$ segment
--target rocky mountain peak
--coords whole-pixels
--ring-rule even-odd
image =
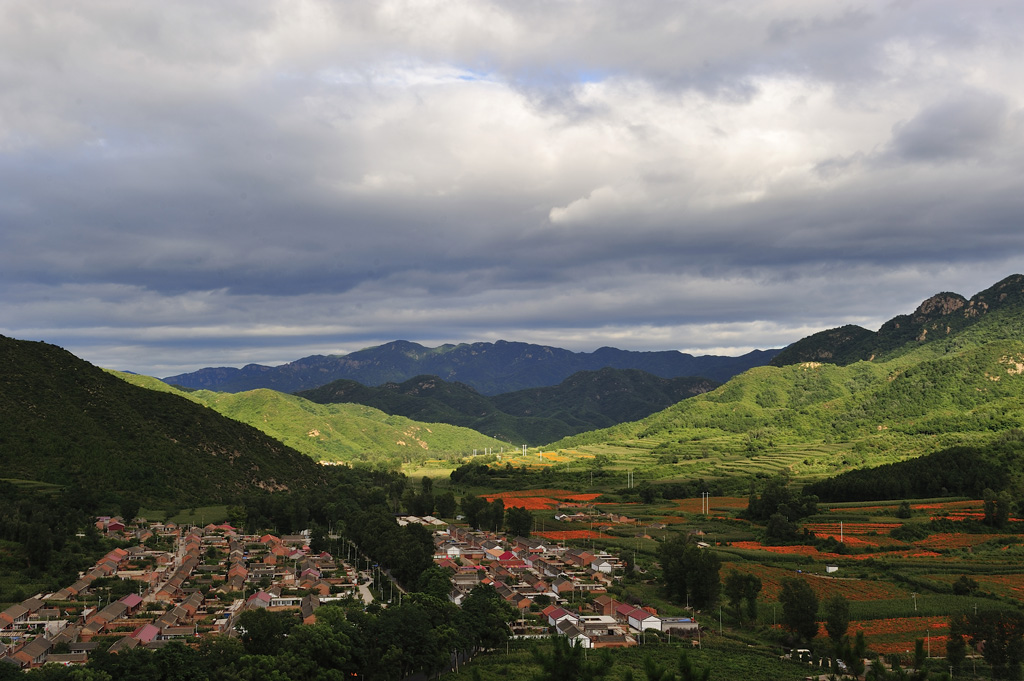
[[[959,294],[947,292],[943,292],[930,297],[923,302],[916,310],[914,314],[915,317],[926,317],[945,316],[953,313],[963,308],[968,302],[966,298]]]

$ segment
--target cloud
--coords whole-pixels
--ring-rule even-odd
[[[966,92],[930,105],[908,121],[896,124],[892,142],[893,152],[904,159],[916,161],[982,160],[1000,147],[1011,131],[1010,107],[1006,98],[996,94],[981,92]]]
[[[0,333],[55,341],[112,367],[170,373],[207,364],[288,361],[309,352],[341,351],[398,338],[435,342],[511,339],[590,349],[606,344],[646,349],[778,347],[821,328],[849,322],[876,325],[941,289],[971,294],[1019,269],[1022,160],[1019,36],[1024,12],[1011,2],[969,8],[958,2],[869,4],[776,0],[755,3],[487,2],[185,2],[152,6],[115,0],[39,3],[3,0],[0,46]]]

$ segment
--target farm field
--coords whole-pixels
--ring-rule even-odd
[[[984,513],[981,499],[931,499],[911,503],[909,517],[898,517],[900,501],[820,505],[818,512],[799,524],[802,540],[775,546],[765,541],[760,527],[741,517],[749,498],[733,495],[657,500],[646,503],[624,494],[577,493],[570,490],[550,488],[484,494],[488,500],[501,498],[506,505],[530,509],[537,520],[536,535],[562,542],[629,555],[642,567],[656,573],[660,542],[682,533],[694,533],[720,555],[722,578],[734,571],[761,579],[756,625],[767,631],[778,628],[781,609],[778,600],[783,580],[791,578],[806,582],[820,602],[838,593],[851,603],[850,635],[863,631],[870,651],[905,661],[913,655],[916,639],[921,639],[931,657],[943,657],[949,632],[949,617],[982,609],[1015,609],[1024,605],[1024,544],[1013,531],[999,532],[981,527],[974,514]],[[655,580],[629,586],[629,593],[667,613],[686,613],[677,604],[669,603]],[[969,593],[955,594],[952,585],[965,575],[976,581],[977,588]],[[713,612],[696,616],[714,630],[721,615],[716,606]],[[555,522],[558,513],[577,518],[573,521]],[[822,624],[817,638],[825,645],[825,630]],[[915,528],[912,537],[900,533],[907,528]]]

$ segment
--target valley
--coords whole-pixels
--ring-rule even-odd
[[[384,679],[444,671],[451,679],[550,678],[556,656],[580,678],[697,678],[801,679],[811,675],[883,678],[1017,678],[1024,662],[1024,434],[1020,429],[1024,408],[1024,277],[1013,276],[970,298],[942,293],[873,332],[844,328],[807,338],[719,384],[690,378],[675,385],[621,369],[574,375],[566,384],[491,395],[425,375],[376,386],[330,382],[300,396],[263,387],[237,392],[185,389],[148,377],[100,370],[52,346],[5,339],[1,448],[5,469],[0,599],[7,608],[32,598],[56,603],[85,627],[90,616],[55,595],[111,550],[136,551],[173,512],[216,504],[205,524],[227,522],[245,540],[308,531],[300,550],[327,560],[356,551],[380,570],[367,585],[374,600],[367,616],[350,599],[323,612],[325,623],[301,625],[292,609],[273,621],[300,637],[318,635],[336,652],[318,668]],[[297,679],[292,643],[252,643],[229,621],[215,645],[242,646],[252,663]],[[610,425],[536,440],[554,426],[506,419],[500,427],[524,440],[511,441],[443,420],[476,424],[505,417],[560,420],[612,418]],[[380,668],[347,642],[390,626],[418,627],[422,641],[374,650],[395,662]],[[646,609],[655,627],[609,628],[605,639],[588,637],[586,624],[606,615],[610,603]],[[130,535],[96,537],[95,518],[120,514],[128,525],[145,505],[148,517]],[[603,577],[565,560],[582,553],[609,566]],[[229,678],[243,662],[209,667],[209,678]],[[4,643],[10,658],[32,641],[27,636]],[[222,586],[212,578],[191,586],[207,596]],[[194,652],[210,644],[196,632],[184,642]],[[294,599],[313,595],[292,574]],[[243,579],[215,607],[236,603]],[[143,647],[147,661],[161,660],[161,646]],[[184,589],[169,599],[178,606],[196,594]],[[686,620],[675,635],[664,622]],[[621,402],[614,418],[604,402]],[[396,375],[377,363],[378,376]]]

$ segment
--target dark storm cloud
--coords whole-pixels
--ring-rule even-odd
[[[261,2],[142,4],[124,1],[39,3],[0,0],[0,333],[61,343],[96,363],[165,375],[203,365],[284,362],[312,352],[342,352],[400,337],[430,343],[507,338],[591,350],[599,346],[729,352],[783,345],[827,326],[853,322],[873,327],[941,289],[970,294],[1021,268],[1022,106],[1018,39],[1024,14],[1014,3],[623,2]]]

